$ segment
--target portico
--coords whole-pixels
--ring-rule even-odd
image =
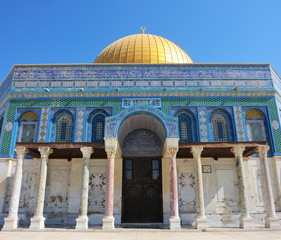
[[[16,172],[8,217],[5,220],[5,224],[3,230],[12,230],[18,228],[18,204],[20,192],[19,186],[22,177],[21,173],[24,163],[24,157],[27,152],[35,157],[41,156],[40,170],[39,175],[39,182],[34,216],[31,220],[30,230],[37,230],[44,229],[44,225],[45,219],[43,215],[44,209],[44,201],[48,161],[48,159],[59,159],[64,151],[68,150],[67,154],[62,156],[69,158],[81,158],[80,164],[81,181],[78,185],[82,186],[80,189],[80,204],[78,217],[76,220],[76,230],[86,230],[88,227],[88,210],[87,210],[89,198],[87,189],[89,184],[89,160],[95,158],[105,158],[105,152],[107,155],[107,169],[106,180],[107,184],[105,194],[105,214],[103,220],[103,230],[113,230],[115,226],[114,215],[115,208],[121,208],[120,193],[114,179],[119,183],[120,173],[114,178],[114,174],[116,170],[114,166],[115,161],[121,157],[121,150],[117,139],[105,139],[106,145],[104,148],[101,144],[87,143],[64,144],[44,143],[35,143],[31,144],[17,143],[16,150],[18,154]],[[181,229],[179,210],[178,184],[177,168],[176,163],[178,159],[185,157],[194,160],[196,183],[196,199],[197,215],[195,219],[195,227],[199,229],[205,229],[209,226],[205,212],[205,205],[201,158],[211,157],[235,157],[238,180],[239,193],[240,197],[240,208],[241,214],[239,222],[240,228],[249,229],[253,228],[253,220],[249,211],[248,196],[245,178],[243,158],[252,154],[256,151],[263,153],[268,149],[266,143],[262,142],[232,143],[208,143],[178,144],[176,139],[167,139],[163,148],[162,171],[163,197],[163,214],[168,211],[170,216],[169,221],[171,231]],[[267,205],[267,219],[265,223],[265,227],[273,228],[278,226],[278,222],[272,202],[272,190],[267,182],[264,178],[263,183],[265,187],[264,195],[268,198]],[[261,163],[265,164],[267,159],[266,154],[260,156]],[[169,159],[169,173],[165,168],[165,159]],[[167,176],[169,176],[169,185],[166,183]],[[263,169],[266,179],[267,173]],[[169,202],[169,208],[166,207]],[[165,198],[169,195],[169,199]]]

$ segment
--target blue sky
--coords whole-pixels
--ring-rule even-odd
[[[0,83],[5,78],[14,64],[67,63],[91,63],[104,48],[114,41],[125,36],[141,32],[140,26],[147,26],[146,32],[162,36],[174,42],[187,52],[195,63],[270,63],[281,76],[281,0],[237,0],[233,1],[219,0],[146,0],[139,1],[133,0],[17,0],[0,0]]]

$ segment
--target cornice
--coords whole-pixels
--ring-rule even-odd
[[[276,90],[261,90],[229,91],[191,91],[176,90],[172,91],[90,91],[64,92],[9,92],[9,98],[14,100],[19,99],[38,99],[61,98],[95,98],[130,97],[184,97],[192,97],[196,98],[213,97],[272,97],[276,96]]]

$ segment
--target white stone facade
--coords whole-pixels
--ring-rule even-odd
[[[219,158],[217,161],[211,158],[202,158],[203,174],[203,186],[206,218],[209,226],[219,227],[226,226],[239,227],[240,207],[238,180],[234,158]],[[48,163],[48,170],[44,206],[45,225],[74,226],[78,215],[81,191],[81,178],[82,174],[81,167],[84,159],[51,159]],[[193,159],[177,159],[178,186],[179,200],[179,212],[182,225],[189,224],[195,225],[196,209],[196,182],[195,163]],[[88,215],[90,226],[101,225],[105,212],[105,198],[106,176],[107,159],[90,159]],[[246,180],[246,188],[250,214],[256,224],[265,224],[265,201],[260,166],[260,158],[244,158],[244,168]],[[36,203],[37,188],[39,180],[40,159],[24,159],[23,173],[19,207],[20,226],[29,226],[31,217],[33,216]],[[11,191],[16,165],[16,161],[8,159],[1,159],[0,164],[0,208],[2,212],[0,216],[0,224],[3,225],[8,212]],[[274,203],[276,213],[280,218],[281,204],[281,157],[268,158]],[[115,225],[121,224],[122,202],[122,159],[116,157],[115,162],[114,209]],[[163,215],[164,223],[168,225],[170,216],[169,197],[170,192],[169,181],[169,159],[162,158]]]

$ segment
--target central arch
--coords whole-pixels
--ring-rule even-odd
[[[163,221],[162,179],[161,161],[163,146],[167,135],[166,130],[162,122],[156,117],[147,113],[137,113],[126,118],[121,124],[118,131],[117,137],[122,150],[123,164],[122,198],[122,223],[162,223]]]

